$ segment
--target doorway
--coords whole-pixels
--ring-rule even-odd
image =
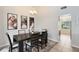
[[[71,15],[70,14],[67,14],[59,16],[58,26],[60,27],[58,27],[59,33],[60,45],[63,47],[62,50],[65,51],[71,50],[72,49],[68,49],[68,50],[65,48],[71,48]],[[65,50],[65,49],[66,49],[66,50]]]

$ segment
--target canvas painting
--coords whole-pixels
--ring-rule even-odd
[[[28,28],[27,23],[27,16],[21,16],[21,29],[27,29]]]
[[[17,29],[17,14],[9,13],[7,15],[7,27],[9,30],[16,29]]]

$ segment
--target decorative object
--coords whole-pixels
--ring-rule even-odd
[[[17,29],[17,14],[9,13],[7,15],[7,27],[9,30],[16,29]]]
[[[27,29],[28,28],[27,23],[27,16],[23,16],[22,14],[21,19],[21,29]]]
[[[34,30],[34,17],[29,17],[29,28],[30,32],[33,32]]]

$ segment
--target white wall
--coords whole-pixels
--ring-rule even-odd
[[[39,11],[37,17],[37,23],[38,23],[36,27],[36,28],[43,29],[47,29],[48,31],[48,38],[54,41],[58,41],[57,42],[59,41],[58,30],[58,9],[57,11],[58,7],[55,7],[51,6],[53,7],[47,6],[49,7],[41,6],[43,7],[39,7],[37,10]]]
[[[4,27],[3,22],[4,24],[3,15],[3,9],[4,8],[0,7],[0,48],[2,45],[3,47],[6,42],[5,38],[4,40],[4,34],[3,36],[4,31]]]
[[[0,7],[0,47],[4,46],[8,44],[8,40],[5,34],[6,32],[9,32],[11,34],[14,35],[14,34],[18,34],[18,31],[17,30],[19,30],[22,27],[20,25],[21,22],[20,21],[21,21],[21,17],[19,16],[24,15],[24,16],[28,16],[29,17],[30,16],[33,16],[29,14],[29,11],[33,9],[33,7],[30,6],[30,7],[29,6],[25,6],[25,7],[21,6],[18,7],[18,6],[15,7],[15,6],[12,6],[11,7],[9,6],[9,7],[8,6]],[[18,15],[18,29],[17,30],[7,30],[7,13],[13,13]],[[25,31],[28,32],[28,29]],[[13,36],[11,38],[13,38]],[[33,17],[34,17],[34,16]]]

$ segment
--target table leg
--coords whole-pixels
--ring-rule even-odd
[[[19,41],[19,52],[23,52],[24,44],[23,46],[23,41]]]

